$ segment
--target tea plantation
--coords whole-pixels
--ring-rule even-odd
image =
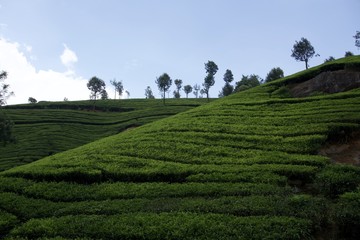
[[[88,144],[71,150],[46,157],[40,160],[4,171],[0,173],[0,234],[4,239],[300,239],[329,238],[357,239],[360,225],[360,167],[332,163],[328,158],[317,155],[318,149],[329,139],[337,139],[342,134],[358,131],[360,126],[360,88],[341,93],[300,98],[290,98],[286,90],[286,84],[304,81],[323,71],[336,70],[360,65],[360,57],[351,57],[323,65],[192,109]],[[84,122],[96,117],[96,113],[88,113],[80,119]],[[50,124],[50,117],[38,124]],[[107,125],[102,125],[103,131],[107,131]],[[68,116],[69,121],[76,117]]]
[[[153,100],[141,99],[131,99],[129,100],[118,100],[96,101],[95,103],[90,101],[68,102],[43,102],[35,104],[30,104],[6,106],[4,110],[7,115],[14,123],[14,134],[16,138],[16,144],[9,144],[4,147],[0,146],[0,171],[8,169],[15,166],[22,165],[59,152],[74,148],[107,136],[113,135],[128,129],[136,127],[196,107],[207,102],[205,99],[169,99],[166,106],[163,105],[162,100],[158,99]]]

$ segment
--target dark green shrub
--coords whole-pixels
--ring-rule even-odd
[[[360,206],[360,188],[359,191],[346,193],[340,196],[338,201],[335,206],[334,218],[339,227],[340,233],[344,238],[349,239],[356,239],[356,237],[360,236],[360,210],[359,212]]]
[[[266,216],[252,217],[237,217],[228,215],[216,214],[169,213],[154,214],[139,213],[135,214],[125,214],[109,216],[103,215],[90,215],[68,216],[57,218],[33,219],[18,227],[10,233],[10,237],[34,239],[39,238],[48,238],[61,237],[73,239],[78,238],[105,239],[211,239],[310,239],[311,227],[311,222],[306,220],[289,217],[270,217]]]
[[[347,165],[335,164],[337,165],[330,165],[324,168],[321,172],[317,174],[315,181],[315,185],[317,190],[322,194],[329,197],[333,198],[343,193],[355,190],[360,183],[360,168],[358,167]]]
[[[2,234],[4,234],[10,230],[12,228],[18,223],[18,221],[17,217],[12,214],[9,213],[4,211],[0,210],[0,240],[4,235]]]

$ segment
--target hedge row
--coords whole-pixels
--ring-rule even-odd
[[[48,238],[61,237],[75,239],[75,238],[110,239],[264,239],[264,235],[269,239],[310,239],[311,227],[311,221],[289,217],[271,217],[267,216],[253,217],[236,217],[227,215],[211,214],[171,213],[152,214],[142,213],[136,214],[125,214],[109,216],[107,215],[88,215],[68,216],[56,218],[33,219],[18,227],[11,231],[10,237],[33,238]]]

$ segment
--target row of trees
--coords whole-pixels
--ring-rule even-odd
[[[87,88],[91,91],[90,97],[91,98],[89,99],[96,100],[100,97],[103,101],[109,98],[106,90],[106,86],[105,82],[101,79],[95,76],[89,80],[87,84]],[[121,80],[119,82],[115,79],[110,81],[111,85],[114,87],[115,91],[114,99],[116,99],[116,94],[118,94],[119,98],[123,95],[124,91],[124,87]],[[126,90],[125,91],[125,92],[129,97],[130,93]]]
[[[193,92],[196,98],[205,94],[208,100],[209,98],[209,92],[210,88],[214,85],[215,81],[215,75],[218,70],[218,66],[212,61],[208,61],[205,65],[206,75],[203,84],[202,83],[203,89],[197,84],[193,86],[189,85],[182,86],[183,81],[179,79],[174,80],[176,88],[173,92],[174,98],[180,98],[180,91],[182,88],[188,98],[189,93]],[[224,75],[223,80],[226,82],[219,94],[219,97],[227,96],[235,92],[241,91],[260,85],[264,80],[259,77],[260,76],[254,74],[245,76],[244,74],[241,80],[235,83],[235,86],[231,85],[231,82],[235,79],[231,70],[227,69]],[[168,94],[173,81],[170,76],[166,72],[156,79],[155,83],[156,83],[163,99],[165,105],[166,92]],[[284,73],[281,68],[277,67],[272,69],[268,74],[265,80],[267,82],[268,82],[284,77]],[[145,98],[150,99],[156,98],[155,97],[149,85],[145,90]]]
[[[189,85],[183,86],[183,81],[180,79],[175,79],[174,83],[177,89],[173,91],[174,98],[180,98],[180,90],[183,89],[187,97],[193,91],[197,98],[200,92],[201,95],[205,94],[207,99],[209,99],[209,90],[215,83],[215,75],[218,70],[218,66],[212,61],[208,61],[205,65],[206,75],[201,89],[197,84],[193,86]],[[242,91],[259,85],[265,81],[257,75],[253,74],[249,75],[243,75],[241,80],[235,83],[235,87],[231,83],[234,79],[231,70],[227,69],[223,78],[225,84],[219,93],[219,97],[227,96],[235,92]],[[291,57],[295,58],[295,60],[305,62],[305,68],[308,69],[309,65],[309,60],[314,56],[320,56],[317,54],[315,55],[315,50],[310,41],[302,37],[300,41],[296,41],[293,47]],[[108,95],[105,89],[106,85],[104,81],[96,77],[92,77],[87,84],[88,89],[92,92],[90,98],[96,100],[99,96],[102,99],[108,99]],[[173,81],[167,73],[164,73],[156,79],[155,83],[157,84],[158,88],[161,94],[165,105],[165,99],[166,95],[169,91]],[[269,82],[284,77],[284,73],[282,69],[277,67],[270,70],[266,77],[265,82]],[[110,81],[115,90],[115,98],[118,92],[119,98],[122,96],[124,90],[122,82],[114,80]],[[149,85],[145,90],[145,97],[148,99],[156,98],[155,97]],[[355,46],[360,47],[360,32],[357,30],[355,37]],[[336,60],[331,55],[325,62]],[[352,52],[346,52],[345,56],[352,56]]]
[[[227,69],[223,78],[225,84],[219,94],[219,97],[227,96],[235,92],[242,91],[259,85],[265,81],[257,75],[253,74],[247,76],[243,75],[241,80],[235,83],[235,87],[231,83],[234,79],[231,70]],[[197,84],[193,87],[186,85],[183,89],[187,96],[194,89],[194,95],[198,96],[199,90],[201,95],[205,93],[208,100],[209,98],[209,89],[215,84],[215,75],[218,70],[218,66],[212,61],[208,61],[205,65],[206,74],[207,74],[202,85],[202,90]],[[296,41],[293,47],[291,57],[295,58],[295,60],[305,62],[305,68],[308,69],[309,65],[309,60],[314,56],[321,56],[318,54],[315,55],[315,50],[310,41],[302,37],[300,41]],[[165,102],[165,95],[170,89],[172,82],[170,76],[166,73],[157,78],[156,83],[160,91]],[[265,82],[269,82],[284,77],[284,73],[282,69],[277,67],[270,70],[266,77]],[[182,80],[176,79],[174,82],[176,86],[176,89],[173,93],[175,98],[180,98],[180,90],[182,86]],[[155,98],[149,86],[148,86],[145,91],[146,98]],[[355,37],[355,46],[360,47],[360,32],[357,30]],[[326,62],[336,60],[332,56],[324,61]],[[346,52],[344,57],[352,56],[352,52]]]

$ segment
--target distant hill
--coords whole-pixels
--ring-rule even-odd
[[[360,67],[360,56],[338,60],[285,78],[247,90],[142,126],[57,154],[0,173],[0,231],[5,238],[108,239],[333,239],[355,239],[359,236],[360,222],[360,168],[350,164],[337,164],[328,157],[318,154],[320,149],[330,141],[346,142],[360,130],[360,88],[355,88],[349,91],[330,94],[322,93],[300,98],[291,96],[290,86],[308,81],[325,71],[336,71]]]
[[[101,138],[116,134],[130,128],[136,127],[166,117],[191,109],[207,102],[205,99],[168,99],[165,107],[160,99],[131,99],[127,100],[116,100],[96,101],[95,104],[91,101],[46,102],[42,102],[35,104],[27,104],[6,106],[4,111],[14,123],[14,134],[17,140],[17,144],[9,144],[4,147],[0,145],[0,171],[16,166],[28,163],[56,153],[74,148]]]

